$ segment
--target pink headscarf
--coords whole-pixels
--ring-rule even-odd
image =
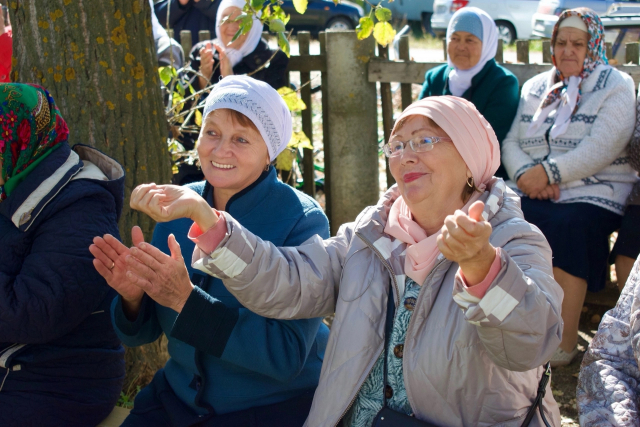
[[[428,117],[444,130],[451,139],[472,174],[476,187],[483,192],[500,165],[500,147],[494,132],[487,120],[480,114],[472,103],[464,99],[452,96],[432,96],[416,102],[407,107],[396,121],[392,135],[400,122],[408,116],[417,115]],[[433,267],[438,255],[437,238],[440,232],[430,236],[414,221],[411,212],[401,195],[392,206],[385,229],[386,233],[407,244],[405,263],[405,274],[421,286]],[[462,210],[467,213],[470,206],[481,194],[475,193]]]

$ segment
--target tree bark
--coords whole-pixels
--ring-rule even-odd
[[[129,208],[130,193],[137,184],[150,182],[169,183],[171,176],[170,158],[166,142],[168,129],[160,90],[154,42],[152,32],[149,0],[9,0],[9,7],[13,29],[14,56],[13,61],[12,82],[37,83],[48,89],[56,101],[70,129],[69,144],[83,143],[92,146],[117,159],[126,168],[124,211],[119,225],[124,244],[130,244],[130,230],[133,225],[140,225],[146,236],[150,237],[154,224],[150,218]],[[160,341],[137,349],[127,349],[127,379],[125,389],[146,384],[167,359],[166,346]]]

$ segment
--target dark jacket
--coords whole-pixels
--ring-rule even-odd
[[[0,375],[5,379],[0,391],[0,426],[95,426],[111,412],[120,393],[125,372],[123,348],[112,328],[109,307],[115,293],[95,270],[89,247],[94,237],[109,233],[118,237],[118,222],[124,199],[124,171],[116,161],[90,147],[76,145],[73,150],[65,142],[51,153],[20,183],[0,206],[0,340]],[[83,160],[88,160],[97,165],[103,173],[89,174],[91,166],[83,166]]]
[[[270,60],[268,67],[265,67],[251,75],[255,79],[266,82],[276,90],[287,85],[286,80],[286,71],[289,60],[285,53],[280,50],[271,50],[266,42],[263,38],[252,53],[244,57],[233,69],[234,74],[239,75],[248,74],[252,73]],[[194,70],[200,70],[200,59],[199,50],[213,40],[197,43],[193,48],[190,54],[191,66]],[[214,72],[211,81],[215,83],[220,80],[220,70],[218,66]],[[196,90],[201,89],[196,78],[193,85]],[[214,55],[217,64],[218,56],[217,50]]]
[[[286,401],[316,388],[328,337],[328,329],[319,318],[283,321],[264,318],[243,307],[234,296],[229,293],[221,281],[191,268],[190,259],[195,245],[186,235],[193,222],[187,218],[157,224],[151,244],[168,254],[167,238],[172,232],[177,238],[195,287],[180,314],[160,305],[145,297],[138,318],[132,323],[123,314],[120,296],[114,300],[113,315],[117,332],[127,346],[136,346],[155,341],[163,331],[168,338],[168,350],[171,358],[164,369],[164,376],[172,391],[190,412],[206,416],[213,413],[223,414]],[[276,245],[295,246],[318,234],[323,238],[329,238],[328,219],[313,199],[279,181],[273,167],[253,184],[229,200],[226,210],[251,231]],[[188,185],[211,203],[212,189],[206,181]],[[167,397],[163,402],[176,401]],[[134,403],[139,410],[138,400]],[[156,376],[154,382],[162,377]]]
[[[492,126],[500,145],[510,129],[517,110],[519,99],[519,84],[516,76],[503,67],[497,64],[492,58],[472,79],[472,85],[461,97],[473,103],[478,110]],[[451,95],[448,84],[448,75],[452,69],[447,63],[426,72],[425,79],[419,98],[420,99],[430,96]],[[502,164],[495,175],[504,179],[509,179],[505,169]]]
[[[167,14],[169,11],[169,28],[173,29],[174,33],[173,38],[180,43],[180,33],[183,29],[191,31],[192,37],[192,42],[199,40],[199,31],[204,30],[209,30],[212,37],[215,37],[215,33],[216,16],[220,0],[201,0],[197,2],[191,0],[183,7],[178,0],[163,0],[154,5],[156,15],[162,27],[166,27],[167,21]]]

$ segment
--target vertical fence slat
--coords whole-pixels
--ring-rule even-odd
[[[174,30],[170,28],[166,30],[169,37],[172,38],[174,37]]]
[[[548,40],[546,40],[542,42],[542,62],[545,63],[552,63],[551,46],[551,42]]]
[[[606,56],[608,60],[609,60],[613,59],[612,48],[612,43],[610,42],[605,42]]]
[[[517,56],[517,62],[520,63],[529,64],[529,40],[517,40],[516,42]]]
[[[209,30],[200,30],[198,34],[199,38],[199,42],[211,40],[211,35]]]
[[[307,108],[301,112],[302,118],[302,129],[313,145],[312,121],[311,79],[310,72],[300,72],[301,94],[302,101],[306,104]],[[310,196],[315,198],[315,182],[314,159],[313,149],[304,148],[303,151],[303,178],[304,184],[303,191]],[[308,56],[310,52],[310,32],[298,32],[299,56]]]
[[[501,63],[505,62],[504,61],[503,57],[504,49],[504,42],[500,37],[497,42],[497,49],[495,57],[496,62]]]
[[[380,82],[380,89],[382,112],[384,139],[384,144],[389,140],[393,124],[393,103],[390,83],[384,83]],[[390,171],[388,159],[385,162],[387,188],[396,183]],[[389,59],[388,52],[389,51],[388,46],[384,47],[378,44],[378,56],[385,59]]]
[[[331,147],[330,135],[328,99],[328,73],[325,71],[321,73],[321,90],[323,139],[324,177],[325,211],[326,215],[330,219],[332,214],[331,191],[331,183],[330,168],[331,164],[330,155],[330,145]],[[326,58],[326,32],[320,32],[318,36],[320,47],[320,54]],[[332,227],[332,235],[337,231],[337,227]]]
[[[413,102],[412,95],[412,84],[403,83],[401,86],[401,90],[402,108],[403,110],[409,106]],[[406,60],[410,60],[409,39],[409,35],[404,35],[406,36],[401,37],[399,43],[399,59]]]
[[[190,51],[191,53],[192,45],[192,35],[190,30],[182,30],[180,33],[180,42],[184,52],[186,58],[187,56],[188,58]]]
[[[447,41],[445,36],[445,39],[442,40],[443,47],[444,59],[445,63],[447,60]]]
[[[640,43],[636,42],[626,43],[625,46],[626,50],[625,55],[625,63],[630,63],[638,65],[639,62],[640,54]]]

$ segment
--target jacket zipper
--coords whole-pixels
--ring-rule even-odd
[[[381,261],[385,267],[389,272],[393,282],[396,295],[398,295],[395,299],[395,304],[397,309],[399,302],[399,291],[396,279],[393,270],[380,253],[368,240],[363,237],[359,232],[354,233],[372,250]],[[354,396],[347,407],[343,412],[334,426],[337,427],[340,422],[353,405],[359,393],[380,356],[384,351],[384,342],[383,344],[383,348],[381,352],[373,359],[373,363],[367,374],[364,378],[364,380],[356,392]]]

